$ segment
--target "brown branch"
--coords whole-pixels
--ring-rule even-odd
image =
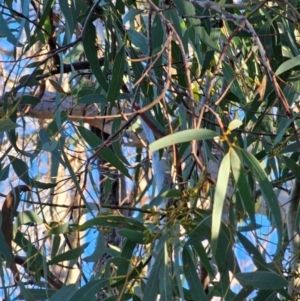
[[[2,222],[1,229],[5,239],[6,243],[10,250],[11,255],[11,259],[9,265],[9,267],[13,273],[14,277],[18,282],[19,279],[19,272],[16,266],[16,263],[14,259],[12,251],[13,231],[13,221],[15,213],[20,201],[20,192],[26,192],[30,191],[29,187],[25,185],[20,185],[13,188],[7,195],[2,208]]]

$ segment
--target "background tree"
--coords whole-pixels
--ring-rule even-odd
[[[253,1],[248,3],[224,1],[114,1],[21,1],[2,1],[0,14],[2,91],[1,106],[1,164],[0,179],[3,184],[3,201],[0,239],[2,292],[6,299],[51,300],[174,300],[292,300],[299,300],[299,220],[298,215],[300,182],[298,125],[299,121],[299,31],[300,7],[297,1]],[[269,234],[263,234],[260,216],[266,216],[271,224]],[[246,259],[251,271],[242,266]]]

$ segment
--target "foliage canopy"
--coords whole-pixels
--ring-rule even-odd
[[[3,70],[0,129],[2,138],[0,179],[5,189],[0,237],[1,267],[0,277],[6,300],[16,297],[27,300],[92,300],[97,298],[103,300],[211,300],[216,297],[226,300],[291,300],[290,294],[297,301],[297,273],[300,181],[299,155],[300,151],[299,120],[300,4],[296,1],[252,1],[248,2],[179,0],[115,1],[52,0],[42,1],[0,1],[1,66]],[[110,202],[111,195],[120,193],[120,178],[127,186],[127,205]],[[264,235],[258,213],[268,218],[273,232]],[[241,267],[242,260],[250,261],[251,271]],[[80,271],[75,282],[69,276],[72,270]],[[70,192],[66,202],[61,187]],[[108,231],[114,234],[114,242],[108,241]],[[92,265],[98,262],[102,268],[92,271]],[[73,234],[77,237],[76,244],[69,243]],[[237,256],[237,249],[243,249],[243,256]],[[283,202],[289,199],[289,210]],[[59,275],[58,268],[63,268],[64,274]]]

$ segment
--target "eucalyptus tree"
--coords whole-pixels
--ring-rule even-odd
[[[81,1],[36,1],[20,0],[0,2],[2,91],[0,128],[2,137],[0,178],[4,188],[0,240],[2,289],[7,301],[17,295],[19,299],[34,300],[83,300],[218,300],[299,300],[299,220],[298,216],[300,180],[299,155],[299,35],[300,7],[297,1],[255,1],[247,2],[178,0],[154,1]],[[263,231],[262,216],[269,221],[269,231]],[[78,273],[70,277],[75,268]]]

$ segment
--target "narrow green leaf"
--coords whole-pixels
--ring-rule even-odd
[[[130,164],[126,158],[123,152],[122,147],[122,143],[120,143],[120,141],[121,135],[118,135],[115,140],[116,141],[112,142],[112,146],[113,150],[116,155],[125,165],[129,166]],[[121,126],[122,119],[120,118],[116,118],[113,120],[112,127],[112,134],[114,134]]]
[[[84,258],[83,260],[87,262],[94,262],[94,263],[101,259],[101,258],[105,252],[106,244],[104,236],[101,230],[98,229],[98,234],[96,244],[96,246],[92,254]]]
[[[115,227],[117,227],[121,229],[125,229],[138,230],[142,231],[146,230],[146,227],[135,218],[119,216],[112,215],[108,215],[106,216],[102,216],[91,219],[82,224],[82,225],[78,226],[78,231],[82,231],[94,226]]]
[[[35,187],[39,188],[44,189],[52,188],[56,186],[56,184],[50,183],[44,183],[34,180],[29,176],[28,171],[28,167],[26,163],[18,158],[12,156],[8,156],[10,160],[12,166],[15,172],[18,176],[25,184]]]
[[[268,266],[260,252],[246,237],[239,232],[236,232],[239,240],[245,249],[251,257],[258,270],[267,271],[269,270]]]
[[[50,301],[69,301],[71,298],[75,293],[77,289],[77,287],[75,284],[72,284],[64,286],[60,289],[53,295],[51,297],[49,300]]]
[[[7,21],[4,18],[2,12],[0,15],[0,34],[5,36],[7,37],[7,41],[13,45],[18,47],[22,47],[23,45],[14,35],[9,28],[8,25]]]
[[[157,299],[158,292],[159,288],[159,280],[160,268],[162,263],[163,257],[163,248],[162,248],[159,253],[157,257],[156,256],[155,261],[151,267],[151,270],[147,281],[146,286],[142,300],[143,301],[156,301]]]
[[[297,66],[300,65],[300,55],[298,55],[286,61],[280,65],[277,69],[275,73],[277,75],[279,75],[291,69],[293,69]]]
[[[33,296],[34,298],[34,300],[43,300],[47,299],[55,293],[55,290],[51,289],[31,289],[27,288],[27,292]],[[23,295],[21,291],[20,293],[16,299],[18,300],[22,299],[27,300],[24,295]]]
[[[81,288],[75,292],[71,298],[70,297],[69,301],[81,301],[94,300],[96,294],[100,291],[107,286],[108,286],[109,282],[107,279],[103,279],[99,280],[94,280],[90,281]]]
[[[275,290],[283,288],[287,286],[288,284],[287,280],[280,276],[272,272],[260,271],[254,271],[256,272],[240,273],[236,274],[235,277],[243,286],[251,286],[258,289],[263,290]]]
[[[202,42],[208,46],[213,50],[220,52],[220,51],[217,45],[211,38],[208,34],[203,26],[198,26],[200,27],[196,27],[196,32],[198,31],[199,36]]]
[[[40,98],[30,95],[24,95],[21,97],[20,104],[36,104],[40,103],[41,99],[40,101]]]
[[[121,47],[116,56],[113,67],[112,72],[112,79],[108,89],[107,98],[108,101],[113,102],[115,101],[117,97],[120,93],[120,90],[122,86],[123,82],[124,69],[125,59],[125,54],[124,47],[125,46]]]
[[[274,146],[275,146],[279,143],[281,143],[283,139],[283,135],[284,135],[287,128],[292,122],[300,116],[300,113],[293,115],[293,118],[289,119],[283,118],[283,119],[278,128],[279,132],[276,137],[274,141]]]
[[[65,24],[66,26],[66,42],[69,43],[73,33],[75,26],[75,20],[71,9],[69,5],[70,2],[63,0],[59,0],[59,6],[66,20]]]
[[[240,98],[241,103],[245,103],[246,102],[244,93],[243,92],[236,78],[236,74],[235,73],[227,62],[223,62],[223,66],[224,78],[225,79],[227,84],[231,84],[230,90],[239,100]]]
[[[297,180],[298,181],[300,181],[300,168],[298,164],[292,159],[288,157],[284,156],[281,156],[285,162],[285,163],[289,169],[290,169]]]
[[[199,278],[199,276],[197,272],[197,269],[193,261],[187,246],[184,246],[182,254],[182,258],[184,274],[186,278],[187,282],[189,286],[190,292],[192,295],[194,300],[199,300],[204,301],[208,300],[203,288],[202,284]]]
[[[20,281],[18,284],[19,289],[20,288],[22,296],[24,296],[24,299],[27,301],[34,301],[36,300],[32,294],[28,291],[24,284]]]
[[[117,275],[118,277],[122,276],[126,277],[125,276],[128,272],[128,270],[130,266],[132,256],[134,252],[135,248],[137,244],[136,243],[129,240],[126,240],[122,249],[121,257],[126,259],[126,260],[120,263],[118,267]]]
[[[31,211],[23,211],[18,214],[15,222],[14,225],[17,228],[22,225],[24,225],[28,223],[41,224],[43,223],[43,221],[34,211],[30,210]]]
[[[119,171],[130,179],[131,179],[131,177],[128,171],[128,170],[118,157],[107,147],[101,151],[99,155],[113,166],[117,168]],[[78,130],[84,139],[90,146],[94,148],[100,145],[102,142],[100,138],[89,130],[81,126],[77,126]]]
[[[253,173],[259,184],[264,200],[268,205],[269,209],[273,216],[275,224],[277,229],[278,239],[276,254],[281,251],[281,246],[283,234],[283,229],[281,211],[277,197],[273,189],[273,187],[268,178],[265,172],[261,167],[258,161],[253,155],[248,152],[244,150],[240,150],[240,151],[245,162],[252,173]]]
[[[122,19],[123,21],[123,25],[125,25],[125,23],[131,20],[137,15],[142,13],[145,11],[138,9],[131,9],[127,11],[125,15],[124,15]]]
[[[219,170],[218,175],[216,187],[214,195],[213,209],[212,218],[212,243],[211,241],[213,255],[215,255],[217,251],[217,247],[221,223],[221,219],[223,210],[223,206],[226,195],[227,190],[230,171],[230,153],[227,153],[222,160]]]
[[[79,247],[72,249],[56,256],[50,260],[47,264],[50,265],[65,261],[67,261],[75,259],[75,260],[79,258],[79,256],[81,256],[85,249],[89,244],[89,242],[88,242]]]
[[[108,90],[108,84],[104,76],[99,64],[99,60],[97,56],[97,48],[95,44],[96,34],[96,30],[92,20],[89,20],[89,22],[86,29],[86,32],[83,38],[83,43],[85,54],[89,63],[90,63],[90,67],[93,73],[94,74],[103,90],[107,92]]]
[[[165,243],[163,248],[162,263],[159,274],[159,292],[161,297],[160,301],[166,301],[173,300],[172,289],[171,277],[170,272],[168,256],[167,244]]]
[[[140,49],[142,53],[147,55],[148,53],[148,46],[146,37],[140,33],[132,29],[128,29],[127,32],[130,39],[133,45]]]
[[[57,92],[64,94],[68,94],[68,93],[64,91],[64,90],[59,83],[51,79],[48,79],[50,83],[54,88]]]
[[[231,132],[232,131],[242,125],[243,123],[241,120],[235,119],[233,120],[229,123],[228,128]]]
[[[214,278],[215,276],[211,266],[210,261],[208,257],[207,253],[204,247],[203,246],[202,242],[196,241],[195,240],[190,244],[192,244],[195,250],[199,257],[201,262],[205,268],[208,273]]]
[[[120,235],[126,238],[131,241],[141,244],[151,243],[149,241],[149,240],[150,239],[146,240],[146,236],[145,236],[143,231],[134,230],[128,229],[122,229],[118,231],[119,235]],[[151,242],[151,239],[150,240]]]
[[[0,132],[2,132],[12,130],[18,127],[19,127],[19,125],[15,123],[8,118],[7,118],[0,120]]]
[[[39,271],[43,266],[43,258],[41,254],[32,243],[28,241],[28,240],[24,235],[24,234],[19,231],[18,230],[15,236],[14,241],[26,254],[27,256],[27,266],[30,267],[30,270]]]
[[[4,181],[8,179],[10,167],[10,164],[4,167],[4,168],[0,170],[0,181]]]
[[[69,232],[69,222],[61,224],[57,222],[52,222],[51,224],[50,222],[51,229],[47,232],[47,236],[56,235],[64,234]]]
[[[149,149],[153,152],[162,148],[176,144],[185,142],[189,142],[193,140],[204,140],[211,139],[219,135],[215,132],[211,130],[205,129],[198,129],[196,130],[190,129],[188,130],[180,131],[180,132],[169,135],[157,140],[149,145]]]
[[[230,154],[230,160],[232,172],[241,198],[245,209],[248,214],[251,221],[254,226],[256,224],[255,219],[255,209],[251,191],[248,183],[246,178],[246,174],[242,165],[240,158],[234,149],[231,149]]]
[[[78,101],[78,104],[85,104],[102,103],[106,103],[107,101],[106,97],[104,95],[100,94],[88,94],[90,95],[85,95],[81,97]]]

